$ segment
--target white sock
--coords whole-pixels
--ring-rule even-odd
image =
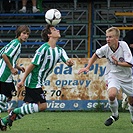
[[[30,104],[25,104],[25,105],[21,107],[21,114],[25,115],[26,114],[30,114],[35,112],[39,112],[39,109],[38,104],[32,103],[28,103]]]
[[[22,9],[25,10],[26,10],[26,6],[23,6]]]
[[[35,10],[37,9],[36,6],[33,6],[32,9]]]
[[[7,98],[4,94],[0,94],[0,111],[1,113],[4,109],[7,103]]]
[[[118,102],[116,98],[115,99],[114,101],[107,100],[109,101],[109,106],[112,113],[112,115],[117,117],[118,115]]]
[[[130,115],[131,116],[131,120],[133,120],[133,106],[132,106],[129,104],[128,103]]]

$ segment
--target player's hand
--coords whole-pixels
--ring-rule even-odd
[[[118,65],[118,61],[113,55],[112,57],[113,61],[115,65]]]
[[[84,73],[82,72],[87,72],[90,71],[86,68],[81,68],[78,73],[79,74]]]
[[[23,74],[25,72],[25,68],[24,67],[20,67],[19,70],[22,71]]]
[[[74,64],[73,60],[69,59],[68,61],[67,59],[66,65],[70,67],[74,65]]]
[[[12,74],[14,75],[18,74],[18,70],[16,68],[12,68],[11,71]]]
[[[22,81],[18,83],[17,86],[18,89],[22,88],[24,85],[24,81],[23,83]]]

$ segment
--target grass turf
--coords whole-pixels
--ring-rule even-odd
[[[111,113],[109,112],[40,112],[42,113],[38,113],[27,115],[25,117],[20,120],[14,121],[13,125],[10,131],[9,127],[6,132],[9,133],[131,133],[133,130],[133,126],[130,121],[130,115],[128,112],[119,114],[120,116],[119,120],[111,125],[112,126],[107,127],[104,125],[104,121],[109,117]],[[3,116],[7,115],[7,113],[2,113],[1,116]]]

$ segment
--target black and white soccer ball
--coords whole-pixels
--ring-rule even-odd
[[[48,10],[45,14],[45,19],[48,24],[55,26],[60,23],[61,19],[61,12],[59,10],[55,9],[52,9]]]

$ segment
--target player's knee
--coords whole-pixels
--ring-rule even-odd
[[[109,89],[108,92],[108,97],[110,101],[114,101],[116,97],[117,93],[117,89],[113,87]]]
[[[40,103],[39,105],[39,109],[40,111],[44,111],[47,107],[47,104],[45,103]]]
[[[0,94],[0,101],[5,102],[7,102],[9,98],[4,95],[5,94]]]
[[[115,99],[115,95],[109,95],[109,97],[108,97],[110,101],[114,101]]]
[[[133,106],[133,97],[128,97],[128,101],[131,106]]]

